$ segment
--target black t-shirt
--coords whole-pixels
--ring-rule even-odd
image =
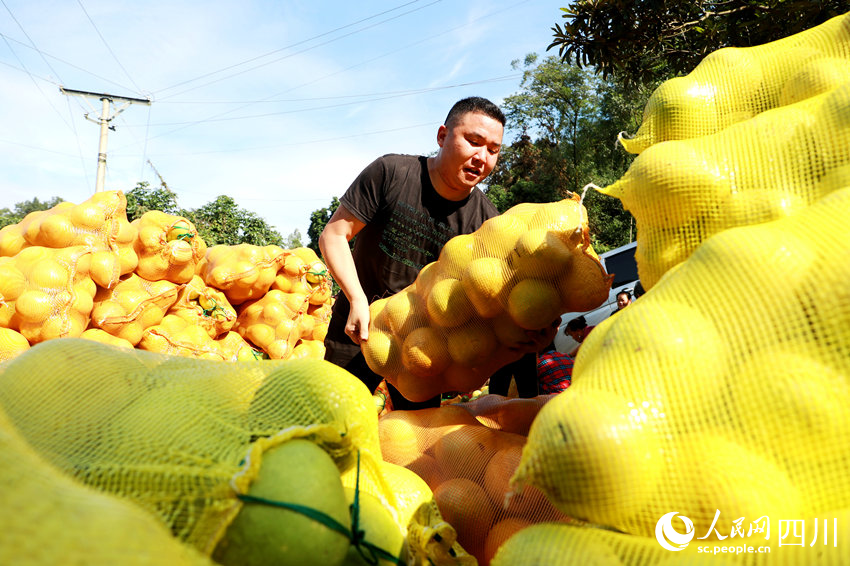
[[[497,209],[478,188],[462,201],[450,201],[441,197],[433,187],[428,173],[426,157],[390,154],[379,158],[365,168],[340,199],[341,204],[366,226],[357,235],[352,253],[360,282],[370,302],[397,293],[412,283],[421,268],[437,259],[444,244],[455,235],[473,233],[487,219],[498,215]],[[328,352],[326,359],[344,366],[360,349],[344,332],[350,306],[345,294],[340,294],[334,305],[332,317],[325,342]]]

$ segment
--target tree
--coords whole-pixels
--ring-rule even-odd
[[[339,206],[341,201],[334,195],[328,207],[316,210],[311,213],[310,222],[307,234],[310,240],[308,247],[312,248],[321,258],[321,253],[318,244],[319,238],[324,228],[327,224],[332,216]]]
[[[285,237],[283,239],[282,247],[286,249],[293,249],[305,246],[302,244],[302,236],[299,229],[296,228],[292,233]]]
[[[745,47],[763,44],[805,30],[847,11],[847,2],[842,0],[726,0],[681,2],[666,0],[577,0],[568,8],[562,8],[565,24],[557,24],[552,28],[554,39],[548,49],[557,47],[561,58],[565,61],[595,68],[605,76],[616,74],[626,83],[650,82],[689,72],[707,55],[717,49],[728,46]]]
[[[37,211],[48,210],[65,200],[57,196],[45,201],[41,201],[37,198],[27,201],[16,203],[14,209],[4,208],[0,209],[0,228],[5,226],[19,223],[27,214]]]
[[[601,252],[626,243],[633,238],[631,215],[623,210],[619,201],[583,188],[590,183],[604,186],[618,179],[627,169],[633,158],[616,143],[617,133],[622,130],[635,131],[640,122],[642,108],[652,90],[643,88],[628,88],[612,78],[606,79],[552,56],[539,61],[535,55],[528,55],[523,62],[524,70],[519,92],[506,98],[503,106],[509,121],[510,130],[518,133],[517,140],[503,148],[498,168],[492,175],[486,194],[502,212],[520,202],[551,202],[565,198],[567,191],[584,195],[594,246]]]
[[[138,182],[134,188],[125,193],[127,204],[127,218],[131,222],[142,216],[146,212],[153,210],[161,211],[170,214],[178,215],[181,210],[177,202],[177,195],[166,186],[164,184],[157,188],[151,188],[148,182]]]
[[[195,210],[183,211],[181,215],[193,222],[202,238],[208,246],[219,245],[233,245],[243,243],[261,246],[283,244],[283,237],[268,225],[265,220],[254,213],[240,208],[232,197],[221,195],[213,201]]]

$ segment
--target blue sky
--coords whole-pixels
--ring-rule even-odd
[[[100,127],[84,118],[101,115],[99,99],[63,95],[58,87],[152,100],[151,106],[132,104],[110,122],[116,129],[108,133],[106,190],[128,190],[139,182],[160,183],[149,160],[186,208],[197,208],[223,194],[233,196],[239,205],[258,214],[285,236],[297,228],[305,238],[310,214],[340,195],[368,162],[385,153],[428,154],[436,149],[436,131],[452,103],[465,96],[480,94],[498,103],[518,90],[522,74],[510,64],[530,53],[550,56],[551,27],[560,21],[565,0],[385,0],[364,2],[303,0],[247,1],[1,0],[0,19],[0,208],[26,200],[56,196],[79,204],[94,193]],[[517,132],[507,131],[505,142],[513,141]]]

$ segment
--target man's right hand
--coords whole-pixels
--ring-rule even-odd
[[[351,302],[351,306],[345,328],[345,332],[352,340],[356,344],[360,344],[368,339],[370,318],[370,314],[368,301],[364,297]]]

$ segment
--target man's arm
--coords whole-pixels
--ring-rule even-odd
[[[368,338],[368,329],[370,318],[368,300],[361,286],[348,242],[366,225],[340,204],[323,230],[319,238],[319,246],[326,264],[332,276],[350,302],[351,307],[345,327],[345,331],[357,345]]]

